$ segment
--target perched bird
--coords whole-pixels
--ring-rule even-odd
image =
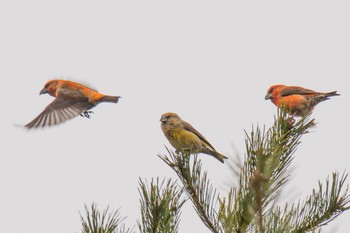
[[[317,92],[312,90],[297,86],[274,85],[269,88],[267,93],[265,97],[265,101],[266,100],[270,99],[276,106],[280,108],[284,105],[286,111],[294,116],[302,116],[309,112],[313,110],[314,106],[323,101],[328,100],[332,96],[338,96],[337,91],[327,92]]]
[[[64,122],[79,115],[89,118],[92,111],[87,111],[94,107],[98,104],[102,102],[108,102],[117,103],[120,97],[118,96],[110,96],[102,94],[90,88],[78,83],[66,80],[51,80],[46,83],[44,87],[40,92],[40,95],[47,93],[56,98],[55,100],[48,105],[37,117],[25,126],[27,129],[56,125]]]
[[[217,152],[212,145],[208,142],[206,138],[202,135],[188,123],[182,120],[176,113],[169,112],[162,115],[160,120],[161,122],[161,128],[164,134],[172,146],[178,151],[184,151],[188,150],[191,153],[202,153],[210,155],[214,157],[220,161],[220,162],[224,163],[224,159],[227,159],[227,157]]]

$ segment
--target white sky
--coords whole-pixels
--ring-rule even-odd
[[[0,5],[0,76],[3,83],[1,97],[3,104],[1,117],[0,180],[0,223],[2,232],[11,233],[25,232],[58,233],[81,232],[79,211],[83,212],[84,203],[96,202],[101,209],[109,204],[112,209],[121,208],[122,215],[128,216],[126,222],[130,227],[140,218],[138,186],[138,178],[175,177],[173,173],[156,155],[166,153],[164,145],[169,146],[159,127],[160,114],[169,111],[176,112],[205,136],[217,150],[234,159],[237,150],[243,158],[244,148],[244,129],[250,131],[252,124],[271,126],[276,111],[273,104],[263,99],[268,87],[273,84],[301,85],[319,91],[338,91],[342,95],[319,105],[313,115],[319,123],[313,132],[305,136],[295,155],[292,178],[281,199],[290,202],[305,198],[317,185],[335,170],[350,172],[349,138],[350,32],[350,2],[346,0],[320,1],[282,1],[278,0],[252,1],[136,1],[99,0],[21,1],[1,0]],[[57,127],[29,132],[13,125],[28,123],[54,99],[48,95],[38,96],[43,84],[56,76],[89,84],[103,93],[123,96],[119,104],[100,104],[90,120],[79,117]],[[216,187],[224,194],[228,189],[227,184],[233,180],[229,167],[206,155],[202,155],[203,166]],[[199,220],[189,201],[182,212],[180,232],[209,232]],[[346,232],[350,227],[350,211],[325,228],[326,232]]]

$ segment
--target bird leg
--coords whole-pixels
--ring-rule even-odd
[[[86,118],[90,119],[91,116],[89,115],[93,113],[93,111],[89,111],[87,110],[85,111],[81,114],[79,114],[83,117],[87,117]]]
[[[181,152],[181,153],[186,154],[190,154],[191,151],[190,148],[183,147],[185,148],[181,148],[181,150],[176,150],[175,153],[178,154]]]
[[[291,128],[292,128],[293,124],[294,126],[295,120],[294,115],[293,115],[289,117],[288,120],[288,127]]]

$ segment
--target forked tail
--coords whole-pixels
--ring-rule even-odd
[[[212,157],[214,157],[222,163],[224,163],[224,159],[228,159],[227,157],[223,155],[216,151],[209,151],[211,152],[207,154],[214,156]]]
[[[336,92],[338,91],[333,91],[331,92],[324,93],[326,97],[337,96],[341,95]]]

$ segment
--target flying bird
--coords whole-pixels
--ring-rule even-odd
[[[207,139],[188,123],[182,120],[176,113],[169,112],[163,114],[160,119],[161,123],[161,128],[164,134],[172,146],[178,151],[188,151],[192,154],[202,153],[210,155],[214,157],[220,161],[220,162],[224,163],[224,159],[227,159],[227,157],[217,152],[211,144],[207,140]]]
[[[270,99],[276,106],[280,108],[284,106],[286,111],[294,116],[302,116],[313,110],[316,105],[321,102],[329,99],[329,97],[336,96],[340,95],[336,91],[328,92],[317,92],[313,90],[297,86],[274,85],[269,88],[265,97],[265,101],[266,100]]]
[[[48,94],[56,98],[37,116],[37,117],[25,126],[25,127],[29,129],[50,126],[59,124],[80,115],[89,118],[92,111],[88,110],[94,107],[99,103],[106,102],[117,103],[120,97],[118,96],[110,96],[102,94],[90,88],[78,83],[66,80],[51,80],[46,83],[44,87],[40,92],[40,94]]]

